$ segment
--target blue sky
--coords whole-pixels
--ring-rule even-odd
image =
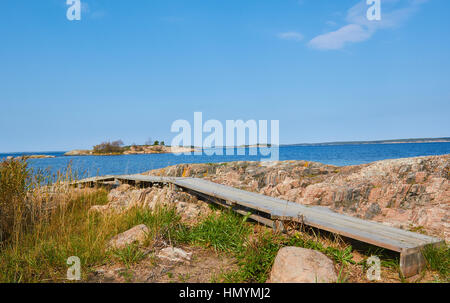
[[[193,111],[202,111],[204,119],[231,119],[280,120],[280,142],[289,143],[450,136],[450,0],[381,0],[381,21],[368,21],[365,15],[368,7],[364,0],[206,0],[136,0],[130,1],[84,0],[81,21],[67,21],[65,0],[2,0],[0,8],[0,152],[65,150],[90,147],[104,140],[122,139],[126,143],[144,143],[149,137],[170,142],[175,135],[169,129],[175,119],[193,120]]]

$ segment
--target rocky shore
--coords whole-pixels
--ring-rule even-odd
[[[204,178],[214,182],[303,204],[321,206],[334,211],[404,229],[450,240],[450,155],[387,160],[361,165],[340,167],[305,161],[257,162],[242,162],[195,164],[183,164],[150,171],[144,174],[174,177],[189,177]],[[236,260],[237,255],[219,254],[208,249],[209,244],[202,248],[186,243],[175,248],[167,239],[151,248],[146,245],[146,234],[150,233],[148,225],[140,224],[111,238],[107,247],[118,248],[136,243],[153,253],[152,266],[146,258],[130,269],[135,282],[173,282],[173,274],[177,273],[179,281],[201,282],[210,281],[211,276],[220,276],[220,272],[230,272],[246,266]],[[361,265],[368,256],[349,247],[344,243],[313,237],[314,245],[292,246],[280,246],[264,262],[274,259],[267,271],[268,282],[330,282],[343,281],[340,273],[344,265],[344,281],[359,282],[368,282]],[[136,209],[146,209],[153,213],[159,209],[173,207],[183,226],[194,231],[207,222],[209,228],[205,244],[213,236],[210,224],[223,215],[221,210],[212,208],[198,197],[169,186],[156,186],[143,189],[124,184],[108,191],[108,203],[90,207],[89,214],[100,213],[108,218],[129,213]],[[124,281],[121,273],[124,269],[116,264],[95,268],[90,280],[100,282],[111,282]],[[399,282],[395,268],[382,267],[382,282]],[[412,281],[440,281],[434,273],[427,272],[419,277],[411,277]],[[256,226],[245,245],[251,245],[253,237],[264,235],[264,228]],[[339,249],[339,256],[346,256],[346,262],[329,252]],[[263,245],[263,238],[258,238],[258,245]],[[306,233],[300,237],[308,237]]]
[[[182,164],[150,171],[144,174],[163,176],[204,178],[214,182],[287,200],[306,205],[313,205],[326,207],[336,212],[378,222],[402,229],[418,232],[450,240],[450,155],[410,158],[380,161],[368,164],[340,167],[313,162],[302,161],[260,162],[242,162],[195,164]],[[187,222],[209,212],[208,206],[187,193],[174,191],[169,188],[158,188],[138,189],[125,185],[111,191],[109,195],[110,203],[93,209],[101,212],[114,210],[121,211],[137,205],[153,208],[158,204],[168,204],[175,203],[177,210]]]
[[[408,230],[420,232],[450,240],[450,155],[444,155],[379,161],[369,164],[341,167],[306,161],[256,162],[240,162],[209,164],[183,164],[150,171],[145,174],[164,176],[204,178],[214,182],[287,200],[306,205],[316,205],[326,207],[334,211]],[[146,199],[144,194],[141,198]]]
[[[56,158],[56,156],[48,155],[28,155],[24,156],[14,157],[11,156],[7,157],[7,160],[11,160],[14,159],[18,160],[25,159],[43,159],[52,158]]]

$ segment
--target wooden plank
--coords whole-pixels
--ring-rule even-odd
[[[256,193],[252,193],[203,180],[191,179],[176,180],[177,185],[183,187],[188,187],[197,191],[224,199],[233,201],[235,203],[270,214],[275,218],[287,217],[294,218],[298,218],[300,214],[305,220],[305,224],[369,243],[382,247],[400,252],[405,249],[432,243],[440,242],[440,239],[406,231],[381,224],[360,219],[349,216],[331,212],[318,207],[310,207],[291,202],[273,198],[262,195]]]
[[[330,210],[315,206],[307,206],[284,200],[238,189],[197,178],[182,178],[136,175],[123,175],[121,176],[110,176],[90,178],[78,182],[91,184],[113,180],[132,182],[139,184],[152,184],[157,183],[168,184],[182,188],[199,195],[212,202],[228,207],[241,214],[247,214],[248,209],[255,211],[250,218],[281,231],[283,227],[283,221],[287,220],[300,222],[304,224],[374,245],[398,252],[402,255],[400,262],[402,273],[407,277],[417,273],[425,265],[421,249],[428,245],[437,245],[444,242],[440,239],[407,231],[375,222],[368,221],[334,212]]]
[[[176,178],[166,177],[153,176],[141,175],[125,175],[121,176],[115,176],[116,179],[119,180],[140,181],[138,182],[160,183],[173,183]]]
[[[93,186],[98,183],[101,182],[114,181],[115,176],[107,175],[108,176],[95,177],[87,178],[82,180],[71,182],[69,185],[73,186],[78,185],[78,186],[82,185],[86,185]]]

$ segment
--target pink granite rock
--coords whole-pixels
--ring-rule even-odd
[[[268,195],[307,205],[322,205],[338,212],[383,223],[404,229],[421,230],[428,234],[450,240],[450,165],[450,155],[409,158],[379,161],[367,164],[342,167],[304,161],[283,161],[266,163],[241,161],[237,162],[212,164],[184,164],[151,171],[147,174],[178,177],[185,176],[204,178],[214,182]]]

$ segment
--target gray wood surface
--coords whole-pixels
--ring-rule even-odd
[[[440,239],[404,230],[338,213],[322,207],[304,205],[238,189],[197,178],[182,178],[139,175],[124,175],[122,176],[109,176],[90,178],[79,181],[78,184],[89,184],[104,181],[116,180],[121,182],[154,183],[173,184],[179,187],[213,197],[266,214],[273,220],[286,220],[301,221],[303,224],[331,232],[401,253],[414,250],[424,246],[444,242]]]

